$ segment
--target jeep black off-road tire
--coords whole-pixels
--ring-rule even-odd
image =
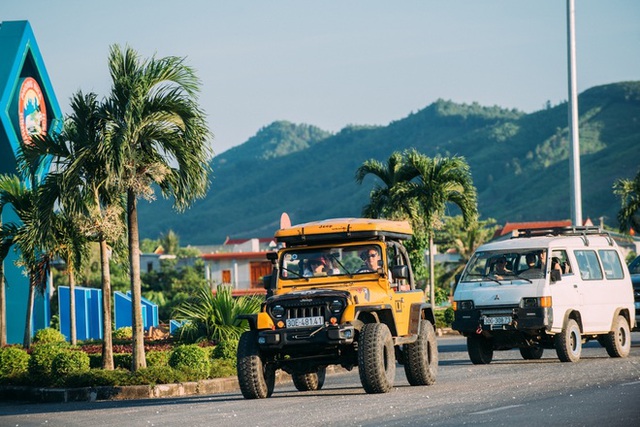
[[[522,347],[519,349],[521,355],[523,359],[528,360],[537,360],[541,358],[543,354],[544,350],[544,348],[539,346],[536,346],[532,347]]]
[[[417,341],[411,344],[407,344],[403,345],[405,374],[410,385],[414,386],[431,385],[435,383],[437,375],[438,365],[438,353],[435,332],[432,324],[428,320],[422,319],[419,326],[420,330]]]
[[[292,373],[292,379],[295,386],[298,391],[312,391],[319,390],[323,387],[326,375],[326,367],[320,367],[317,372],[307,373]]]
[[[581,334],[580,329],[577,323],[574,319],[569,319],[561,332],[555,335],[554,339],[554,343],[557,355],[561,362],[575,362],[579,361],[581,355],[582,345]]]
[[[626,357],[629,355],[631,346],[631,337],[629,324],[624,316],[618,316],[614,322],[612,331],[603,336],[604,345],[609,356],[612,357]]]
[[[394,383],[396,366],[395,354],[392,336],[387,325],[379,323],[372,323],[370,324],[365,324],[360,332],[358,343],[358,364],[360,380],[364,389],[367,393],[384,393],[389,392],[392,388]]]
[[[473,364],[490,364],[493,357],[493,345],[490,339],[486,338],[481,335],[475,334],[467,337],[467,348],[470,359]]]
[[[253,399],[266,398],[271,396],[273,392],[275,383],[275,369],[271,364],[265,363],[261,356],[257,341],[258,334],[257,331],[247,331],[242,334],[238,343],[237,358],[237,371],[238,379],[241,391],[244,397],[248,399]]]

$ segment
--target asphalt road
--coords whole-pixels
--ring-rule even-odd
[[[595,342],[586,344],[581,361],[575,364],[559,362],[553,350],[547,350],[540,361],[524,361],[517,350],[495,353],[494,362],[483,366],[472,365],[468,358],[464,339],[460,337],[439,338],[440,363],[437,384],[427,387],[412,387],[408,385],[402,368],[397,369],[396,386],[389,394],[367,395],[361,388],[357,371],[328,375],[323,390],[316,392],[297,392],[291,384],[277,386],[271,399],[245,401],[239,392],[205,396],[127,401],[110,401],[46,404],[0,402],[0,426],[225,426],[424,426],[501,425],[538,426],[635,426],[640,424],[640,333],[633,334],[632,354],[626,359],[613,359]]]

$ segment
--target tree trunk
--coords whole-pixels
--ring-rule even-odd
[[[0,347],[3,347],[7,345],[6,313],[6,298],[4,274],[4,258],[0,262]]]
[[[67,261],[67,265],[69,280],[69,289],[70,295],[69,302],[70,318],[69,316],[70,324],[70,339],[71,345],[77,345],[76,311],[75,290],[75,277],[74,272],[69,259]]]
[[[429,277],[430,297],[430,301],[432,308],[436,308],[435,297],[435,280],[434,257],[434,251],[433,232],[429,231]]]
[[[133,190],[129,189],[127,196],[128,237],[130,264],[131,294],[132,300],[133,338],[132,371],[137,371],[138,369],[146,367],[146,362],[144,348],[144,334],[142,321],[141,302],[141,286],[140,267],[139,244],[139,235],[137,213],[137,202],[135,194]]]
[[[25,327],[23,342],[23,346],[26,350],[30,347],[31,343],[32,317],[34,300],[35,292],[35,287],[34,278],[30,277],[29,280],[29,291],[27,305],[27,309]]]
[[[102,369],[107,370],[114,370],[112,335],[112,323],[111,293],[109,254],[106,240],[100,240],[101,269],[102,273],[102,300],[103,322],[103,335],[102,358]]]

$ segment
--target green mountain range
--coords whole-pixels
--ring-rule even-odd
[[[206,198],[198,201],[186,213],[178,214],[171,210],[171,201],[160,200],[150,203],[140,202],[140,224],[142,237],[155,238],[171,229],[179,235],[183,244],[221,244],[226,238],[269,237],[278,228],[281,212],[288,212],[293,224],[324,218],[359,216],[376,181],[370,176],[359,186],[354,179],[355,170],[368,158],[385,162],[392,152],[414,148],[429,156],[464,156],[470,165],[474,182],[478,190],[480,219],[495,218],[501,224],[507,222],[567,219],[571,218],[568,125],[568,108],[566,103],[528,114],[516,110],[439,100],[425,108],[384,126],[348,126],[335,135],[308,124],[299,125],[283,121],[273,123],[261,129],[248,141],[215,157],[212,162],[214,172],[210,190]],[[640,82],[634,81],[594,87],[580,94],[578,103],[579,113],[583,218],[590,217],[596,224],[602,216],[606,225],[617,227],[616,216],[620,201],[612,194],[612,185],[618,178],[633,178],[640,168]]]

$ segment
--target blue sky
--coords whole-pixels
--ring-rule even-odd
[[[180,0],[112,0],[105,2],[78,0],[1,0],[0,20],[30,20],[62,111],[68,112],[69,98],[78,88],[105,96],[110,86],[106,63],[110,44],[127,44],[145,56],[184,56],[197,71],[202,81],[201,103],[215,137],[211,145],[217,154],[246,141],[262,127],[278,119],[311,124],[335,133],[347,125],[385,125],[423,108],[440,98],[462,103],[475,102],[532,112],[543,108],[548,100],[553,106],[568,99],[567,70],[567,25],[566,0],[451,0],[364,1],[330,0],[321,1],[285,0],[258,1]],[[597,85],[629,80],[640,80],[640,0],[576,0],[577,85],[580,92]]]

